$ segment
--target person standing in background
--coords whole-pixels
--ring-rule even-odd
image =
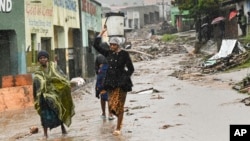
[[[243,10],[241,8],[239,11],[238,19],[238,23],[242,32],[242,35],[243,37],[246,36],[247,21],[247,19],[246,15],[245,15]]]
[[[200,43],[202,40],[201,30],[202,20],[199,18],[196,22],[195,24],[196,34],[197,37]]]
[[[247,26],[248,30],[248,33],[250,33],[250,11],[248,11],[247,14],[248,22],[247,20],[248,26],[248,28]]]
[[[98,54],[96,58],[95,65],[96,74],[97,76],[95,89],[96,91],[96,96],[99,100],[100,97],[100,101],[102,112],[101,117],[104,119],[106,119],[106,102],[108,102],[108,94],[106,90],[105,92],[103,85],[106,74],[106,72],[108,68],[108,63],[106,59],[103,55],[99,54]],[[108,119],[111,120],[115,119],[114,118],[110,111],[111,110],[107,110],[109,111],[109,115]]]
[[[220,32],[221,30],[220,37],[222,39],[224,39],[225,35],[225,21],[220,21],[219,24]]]

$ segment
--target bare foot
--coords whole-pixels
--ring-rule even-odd
[[[44,128],[44,137],[43,138],[47,140],[48,137],[47,128]]]
[[[48,138],[49,137],[44,135],[42,139],[40,140],[47,140]]]
[[[64,135],[68,134],[67,133],[66,129],[65,131],[62,131],[63,136]]]
[[[65,135],[67,134],[67,132],[63,124],[61,124],[61,126],[62,134]]]
[[[121,131],[119,130],[115,130],[113,133],[114,136],[119,136],[121,133]]]
[[[110,115],[109,115],[108,119],[110,120],[114,120],[114,118],[112,114]]]

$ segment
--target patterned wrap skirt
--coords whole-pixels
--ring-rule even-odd
[[[119,114],[124,112],[124,106],[126,98],[127,92],[124,91],[120,88],[116,88],[112,90],[109,90],[108,93],[108,97],[109,101],[108,99],[109,103],[108,101],[109,108],[112,114],[115,114],[113,115],[118,116]]]
[[[60,125],[62,124],[62,122],[58,117],[58,110],[55,108],[54,108],[52,99],[49,99],[45,100],[42,94],[40,101],[41,108],[41,112],[40,116],[42,125],[44,128],[51,128],[49,129],[55,128]]]

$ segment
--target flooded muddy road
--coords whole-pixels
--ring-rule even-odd
[[[242,70],[235,72],[203,76],[193,80],[180,80],[174,77],[169,76],[173,71],[179,67],[178,62],[187,59],[185,54],[176,54],[164,57],[155,60],[138,62],[134,63],[135,67],[135,72],[132,78],[134,85],[133,91],[128,94],[125,105],[126,111],[124,117],[122,132],[121,136],[113,136],[112,132],[116,124],[116,119],[112,121],[100,119],[101,108],[99,100],[95,98],[94,87],[94,83],[89,83],[73,92],[76,114],[73,118],[72,125],[67,129],[68,133],[66,136],[62,136],[60,127],[53,129],[49,131],[49,141],[151,141],[156,140],[179,141],[213,141],[217,140],[224,141],[229,141],[229,124],[248,124],[250,115],[249,107],[240,102],[244,98],[248,95],[241,94],[231,89],[230,83],[237,82],[247,75],[247,70]],[[4,112],[0,113],[0,140],[7,141],[30,141],[43,140],[43,133],[39,117],[33,107],[21,110]],[[29,127],[36,126],[40,129],[37,134],[29,134]]]

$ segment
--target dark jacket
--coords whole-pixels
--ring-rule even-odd
[[[104,89],[107,90],[111,90],[118,87],[122,88],[125,91],[131,91],[132,89],[133,84],[132,83],[131,78],[130,78],[134,71],[134,67],[131,59],[128,52],[124,50],[122,50],[118,53],[116,53],[110,50],[103,48],[100,46],[101,38],[99,37],[98,36],[95,40],[93,47],[100,53],[105,56],[108,62],[109,67],[108,68],[104,82]]]

